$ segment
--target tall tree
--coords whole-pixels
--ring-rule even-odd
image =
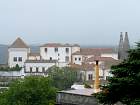
[[[27,77],[27,78],[15,81],[10,87],[8,90],[2,93],[0,93],[0,105],[54,105],[55,103],[56,95],[56,91],[57,89],[52,86],[52,82],[49,78],[41,77]]]
[[[109,81],[107,85],[103,86],[102,87],[102,91],[99,93],[95,94],[95,95],[99,100],[100,103],[109,104],[113,104],[119,101],[125,104],[130,105],[140,105],[140,71],[140,43],[137,43],[137,47],[135,49],[131,49],[129,52],[128,58],[126,59],[118,65],[112,67],[111,73],[113,74],[113,77],[110,77],[108,81]]]
[[[73,85],[73,83],[77,81],[77,73],[75,69],[74,68],[66,67],[61,68],[54,66],[50,68],[49,67],[48,74],[49,76],[53,81],[55,87],[61,90],[71,88],[71,85]]]

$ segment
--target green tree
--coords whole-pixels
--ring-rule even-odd
[[[48,73],[49,77],[53,80],[54,86],[60,90],[62,90],[67,89],[71,87],[72,84],[73,86],[73,83],[77,81],[77,73],[75,69],[74,68],[66,67],[61,68],[54,66],[48,69]]]
[[[19,71],[23,68],[18,66],[20,65],[16,64],[16,66],[14,67],[9,68],[11,67],[0,67],[0,71]]]
[[[55,104],[56,94],[57,89],[56,88],[52,86],[52,82],[49,78],[43,77],[28,77],[24,79],[17,80],[11,84],[10,88],[6,91],[0,94],[0,105],[53,105]]]
[[[129,54],[128,58],[124,60],[124,61],[117,65],[112,67],[111,73],[113,74],[113,77],[110,77],[108,81],[110,82],[105,86],[102,87],[102,91],[99,93],[95,94],[95,95],[99,100],[102,103],[106,104],[110,104],[110,105],[115,103],[119,101],[125,104],[130,105],[140,105],[140,71],[140,43],[137,43],[137,47],[134,49],[132,49],[128,52]]]

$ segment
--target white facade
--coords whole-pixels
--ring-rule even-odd
[[[105,53],[100,55],[102,56],[100,57],[110,57],[116,59],[114,60],[118,60],[118,54],[116,53]]]
[[[82,55],[73,55],[72,58],[73,63],[72,61],[72,63],[81,65],[83,61],[83,59]]]
[[[25,76],[29,75],[27,76],[32,75],[37,75],[37,74],[41,75],[45,75],[45,73],[47,73],[48,68],[49,68],[55,65],[57,66],[57,63],[53,62],[40,62],[42,61],[38,62],[34,62],[30,61],[32,62],[29,61],[27,62],[25,62],[25,70],[24,68],[25,72]]]
[[[72,46],[72,54],[78,51],[80,52],[80,46]]]
[[[79,71],[81,72],[82,76],[81,78],[84,80],[88,81],[95,80],[95,70],[88,70],[86,71],[84,70]],[[111,70],[104,70],[101,68],[100,67],[99,72],[100,79],[102,79],[106,80],[106,77],[110,76],[110,75],[109,71]]]
[[[41,60],[41,56],[35,56],[29,55],[28,58],[28,60]]]
[[[72,51],[71,47],[40,47],[40,54],[42,59],[45,60],[58,60],[59,63],[67,64],[71,62],[71,59]]]
[[[81,46],[76,45],[62,44],[51,43],[44,45],[40,47],[40,52],[38,53],[32,53],[31,54],[30,49],[19,37],[11,46],[8,50],[9,53],[9,57],[8,61],[9,67],[13,67],[16,66],[17,63],[19,66],[24,68],[24,73],[22,71],[22,75],[25,73],[25,76],[30,75],[46,75],[44,74],[47,70],[47,69],[55,65],[59,67],[62,67],[69,66],[72,64],[82,65],[84,63],[92,64],[93,62],[95,65],[95,61],[93,60],[92,59],[89,63],[87,60],[88,59],[96,56],[95,50],[95,48],[93,53],[89,51],[92,51],[90,50],[86,50],[86,52],[82,53],[81,53],[82,51],[80,47]],[[81,73],[84,73],[85,76],[83,77],[87,80],[94,80],[95,70],[91,70],[83,71],[85,70],[80,70]],[[103,65],[102,67],[103,62],[101,60],[99,63],[100,68],[100,72],[99,72],[101,77],[105,77],[110,75],[109,72],[111,70],[104,70]],[[103,53],[99,52],[101,53],[100,57],[109,57],[113,58],[117,60],[118,58],[118,54],[111,52],[113,53],[107,52],[109,53]]]
[[[24,67],[24,63],[27,59],[28,53],[29,53],[29,49],[25,48],[10,48],[8,49],[9,55],[8,62],[10,67],[15,67],[17,63],[20,67]]]

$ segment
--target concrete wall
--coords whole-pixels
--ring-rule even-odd
[[[77,95],[76,94],[62,93],[58,93],[57,96],[57,100],[56,98],[57,105],[98,105],[96,98],[92,96]]]

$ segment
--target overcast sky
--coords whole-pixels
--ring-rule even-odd
[[[26,43],[31,44],[39,44],[51,42],[74,43],[76,43],[88,45],[88,44],[93,45],[117,45],[119,41],[120,32],[128,32],[131,45],[132,44],[140,40],[140,0],[0,0],[0,37],[1,35],[0,42],[2,44],[11,44],[18,36],[24,39]]]

